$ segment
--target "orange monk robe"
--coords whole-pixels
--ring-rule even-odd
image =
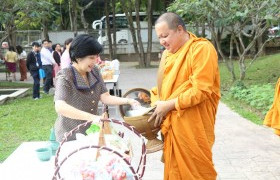
[[[190,33],[191,38],[174,54],[165,51],[162,58],[165,62],[161,89],[159,94],[162,101],[176,98],[175,110],[168,113],[161,127],[161,130],[164,136],[164,157],[165,161],[164,172],[164,180],[212,180],[216,179],[217,174],[214,167],[212,159],[212,148],[214,141],[214,130],[215,118],[217,110],[218,102],[220,98],[220,79],[219,75],[217,54],[212,44],[205,39],[199,38]],[[158,89],[154,87],[151,91],[151,99],[153,104],[158,98]]]
[[[275,129],[275,134],[279,135],[280,137],[280,77],[276,85],[274,97],[274,101],[271,108],[270,109],[267,113],[265,117],[264,124],[265,125],[271,127]]]

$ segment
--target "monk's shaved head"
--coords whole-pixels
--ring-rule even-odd
[[[159,23],[166,22],[169,28],[169,29],[176,30],[179,25],[181,25],[183,27],[184,31],[186,31],[186,27],[184,22],[180,16],[175,13],[169,12],[163,14],[156,20],[155,25],[157,25]]]

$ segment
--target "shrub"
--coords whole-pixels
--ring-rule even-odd
[[[271,84],[259,85],[254,85],[247,88],[242,82],[237,82],[232,88],[231,86],[230,93],[231,97],[244,102],[250,106],[256,109],[265,115],[271,106],[273,102],[274,92],[274,88]]]

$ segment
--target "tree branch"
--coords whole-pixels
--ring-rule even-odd
[[[253,63],[262,51],[267,42],[268,42],[274,39],[275,37],[271,38],[270,38],[265,41],[262,45],[261,47],[255,55],[253,59],[252,59],[248,65],[245,70],[249,69],[249,68]]]

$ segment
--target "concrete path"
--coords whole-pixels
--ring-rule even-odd
[[[219,105],[215,129],[216,139],[213,149],[213,157],[219,180],[280,180],[280,139],[278,136],[274,135],[272,129],[267,128],[262,126],[256,125],[238,115],[238,114],[232,111],[224,104],[220,103]],[[135,69],[135,63],[121,63],[121,74],[119,80],[119,86],[124,94],[127,90],[138,87],[149,89],[156,84],[156,73],[157,69]],[[147,165],[143,180],[163,180],[163,165],[160,161],[162,151],[147,155]],[[119,112],[110,107],[110,114],[117,119],[119,118]],[[4,74],[0,72],[0,80],[4,79]],[[28,82],[32,83],[32,80],[29,76]],[[1,87],[1,81],[0,82],[0,89]]]

